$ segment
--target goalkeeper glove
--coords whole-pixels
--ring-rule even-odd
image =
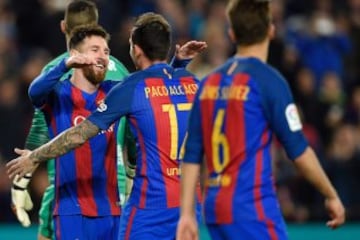
[[[30,181],[31,177],[31,174],[26,174],[23,178],[18,181],[18,176],[14,178],[13,185],[11,190],[12,208],[12,209],[16,215],[20,223],[25,227],[29,227],[31,223],[27,212],[33,208],[33,203],[27,190],[27,186]]]

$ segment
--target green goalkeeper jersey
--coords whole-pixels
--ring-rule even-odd
[[[43,113],[39,110],[35,110],[30,130],[26,140],[25,147],[28,149],[34,149],[49,141],[49,137],[47,125]],[[118,182],[121,204],[125,203],[124,202],[125,196],[125,173],[123,157],[124,137],[125,131],[126,119],[124,118],[120,120],[119,128],[117,133],[118,165]],[[110,59],[105,79],[122,81],[129,73],[122,63],[115,58],[110,55]],[[49,63],[43,68],[42,72],[46,72],[51,68],[56,65],[62,60],[70,55],[66,52],[56,58]],[[50,160],[47,166],[50,185],[54,183],[55,171],[55,167],[54,160]],[[65,79],[72,71],[65,73],[61,79]]]

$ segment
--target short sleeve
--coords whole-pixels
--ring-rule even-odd
[[[270,124],[271,129],[273,130],[281,143],[282,143],[289,158],[293,160],[303,153],[308,145],[302,131],[302,125],[299,113],[293,99],[289,86],[283,77],[278,73],[271,69],[263,76],[255,75],[260,79],[266,79],[258,82],[260,86],[262,99],[265,110],[265,114]]]
[[[107,95],[103,103],[101,103],[98,107],[88,118],[88,120],[95,124],[101,129],[105,130],[108,129],[111,124],[118,120],[123,116],[129,113],[131,108],[134,90],[135,90],[135,85],[130,81],[125,80],[124,82],[119,83],[113,87]]]

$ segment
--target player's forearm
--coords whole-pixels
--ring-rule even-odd
[[[35,149],[40,146],[48,142],[49,141],[49,137],[48,130],[44,115],[43,114],[40,110],[35,110],[30,130],[25,142],[25,148],[31,150]]]
[[[71,128],[66,131],[62,133],[52,140],[46,144],[38,148],[31,153],[30,157],[33,162],[36,163],[42,162],[62,155],[80,146],[86,142],[90,138],[94,136],[99,132],[99,128],[88,120],[84,120],[83,122],[76,126]]]
[[[35,106],[40,107],[47,95],[50,93],[61,78],[68,70],[64,61],[61,61],[59,64],[48,71],[43,73],[40,75],[30,84],[28,93],[31,100]]]
[[[196,188],[199,176],[200,165],[199,164],[187,163],[182,163],[181,168],[181,216],[185,215],[190,216],[194,215],[195,203],[195,198]]]
[[[308,147],[301,156],[295,159],[295,164],[297,168],[301,173],[325,198],[336,198],[338,197],[337,193],[335,189],[326,175],[319,162],[312,148]]]

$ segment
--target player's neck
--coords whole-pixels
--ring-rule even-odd
[[[85,92],[90,94],[96,92],[99,86],[99,84],[95,85],[86,79],[82,73],[83,72],[77,71],[75,70],[73,75],[70,80],[73,85],[79,89]]]
[[[258,59],[264,62],[267,62],[268,53],[269,41],[264,41],[264,42],[248,46],[237,46],[237,51],[235,56],[244,58],[249,57],[253,57]]]
[[[149,58],[143,58],[142,61],[139,62],[139,70],[143,70],[148,68],[153,65],[160,63],[167,63],[166,60],[152,60],[154,61],[147,59]]]

